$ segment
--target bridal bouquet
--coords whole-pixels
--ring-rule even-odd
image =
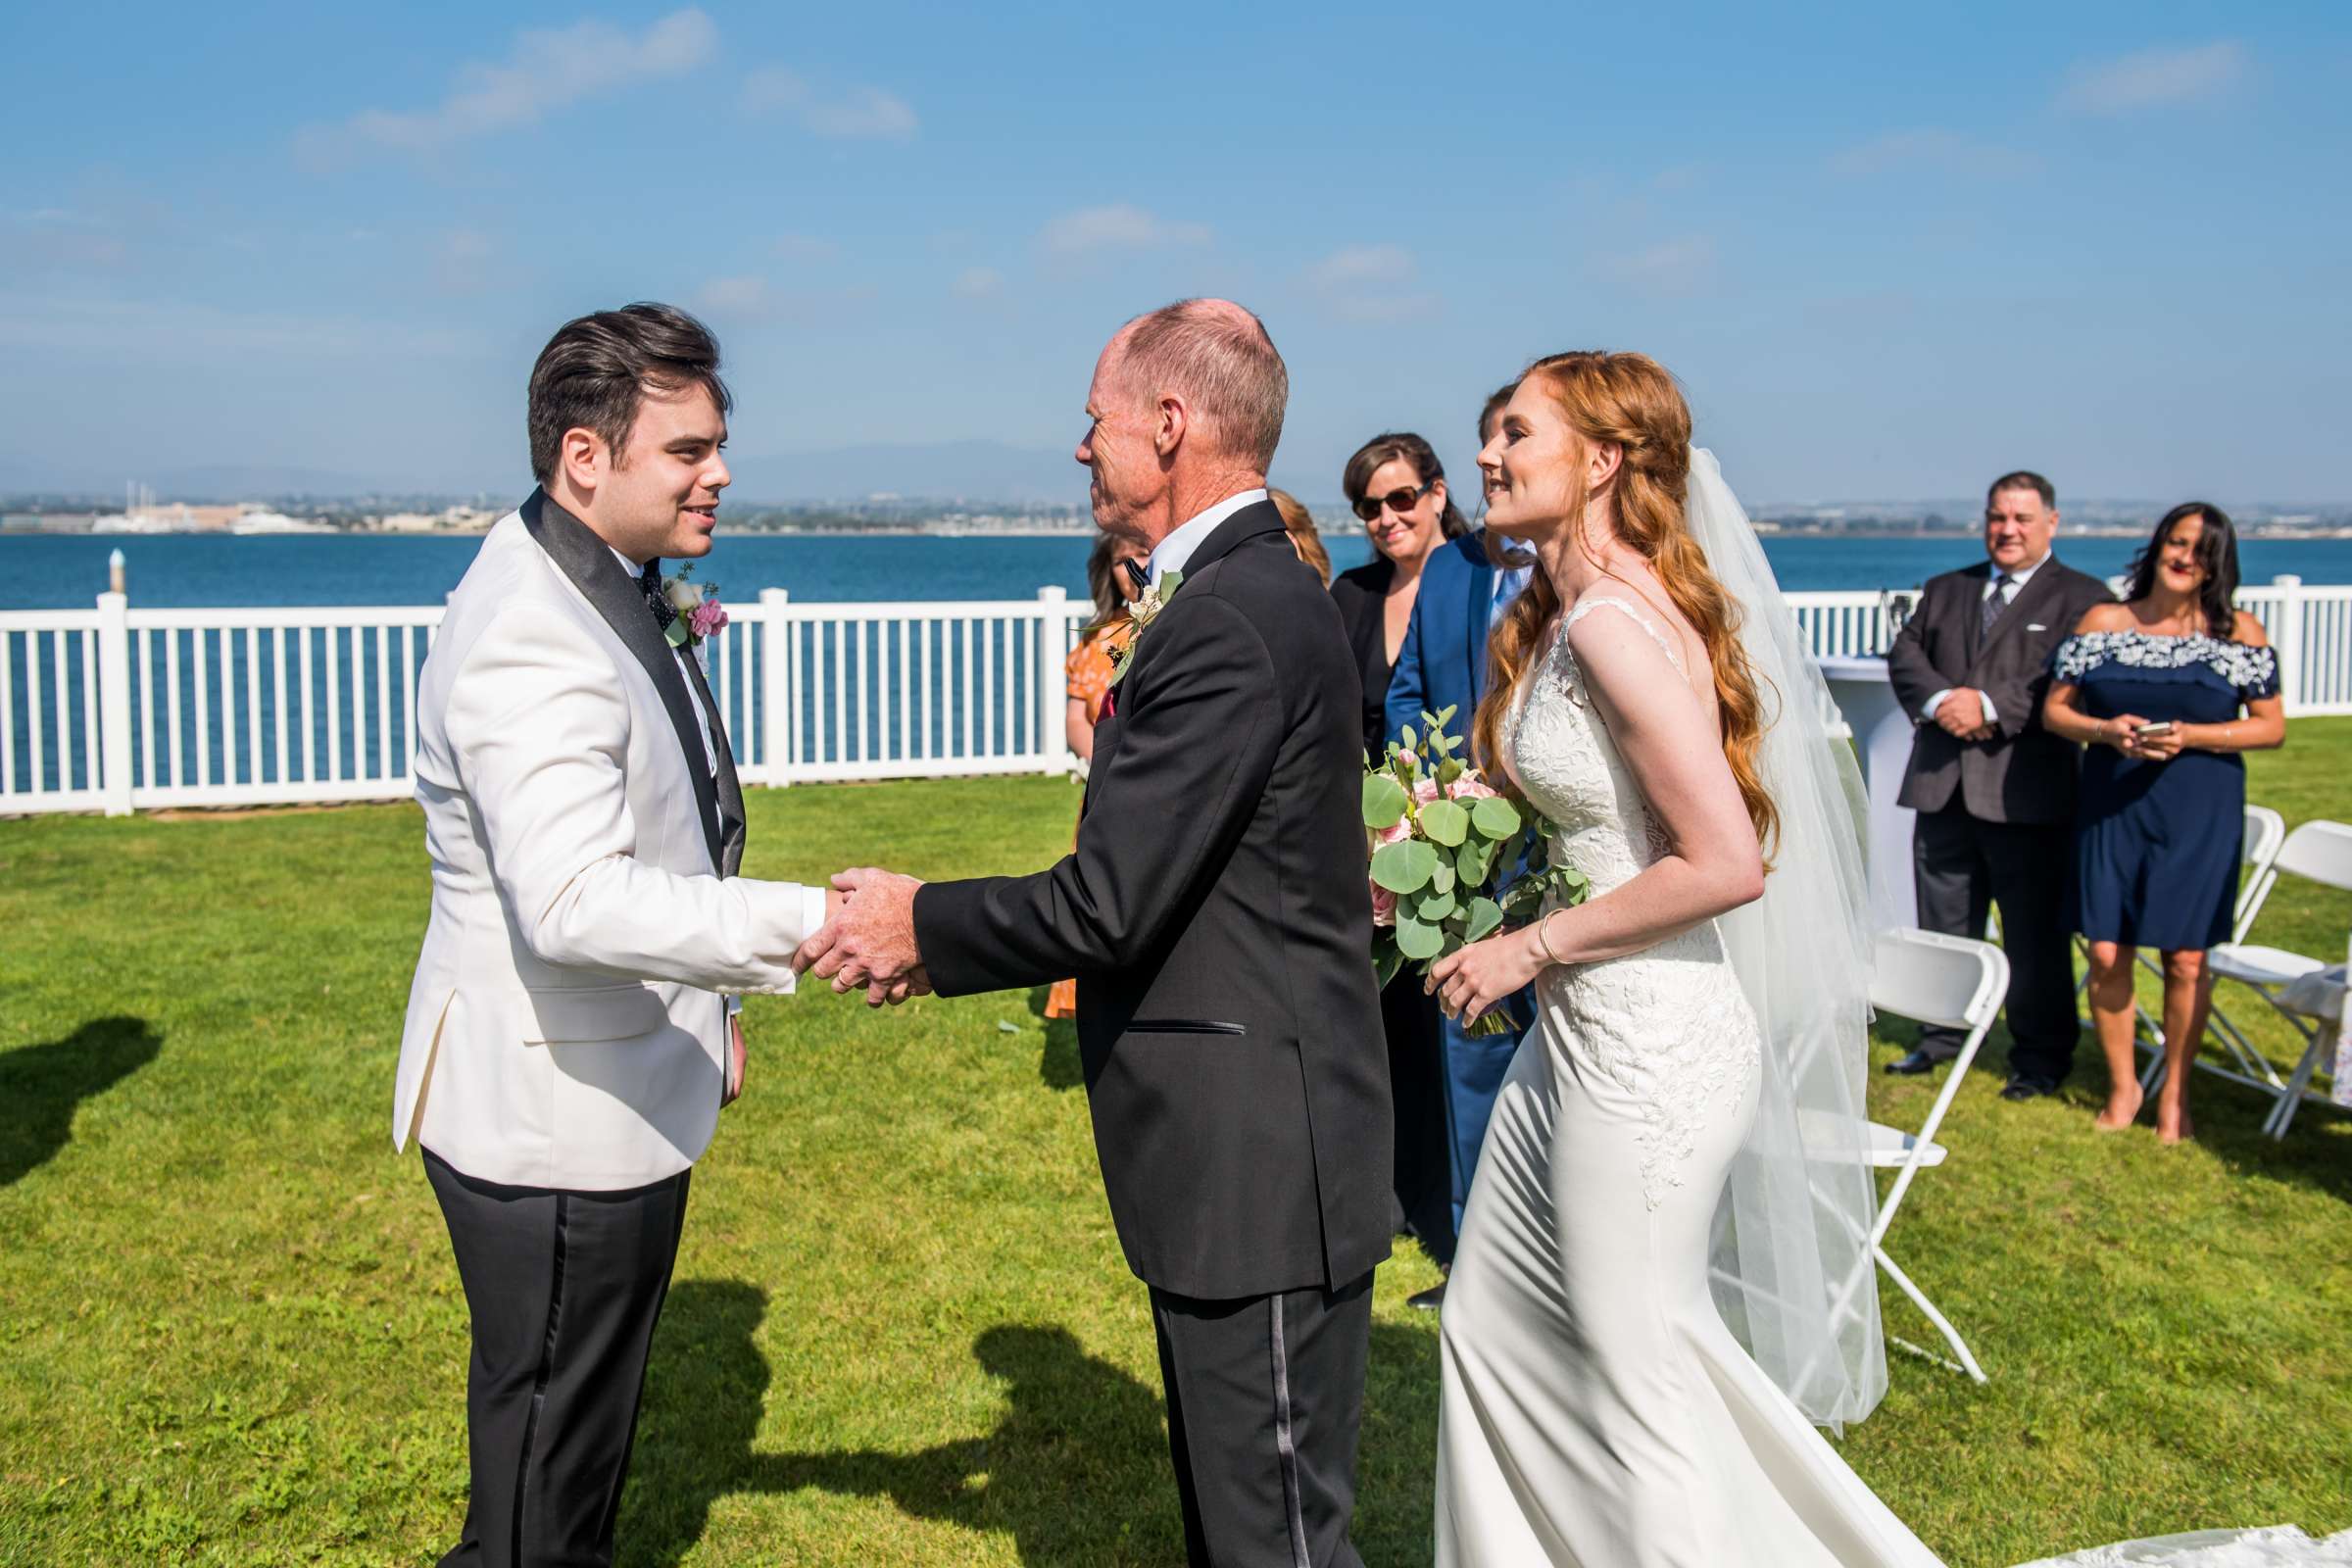
[[[1460,743],[1445,730],[1456,710],[1450,706],[1439,714],[1424,713],[1420,735],[1408,724],[1378,765],[1368,766],[1362,783],[1362,813],[1371,841],[1370,878],[1375,929],[1373,957],[1381,986],[1386,986],[1409,958],[1425,973],[1430,963],[1501,928],[1507,915],[1530,909],[1554,891],[1570,904],[1582,902],[1588,881],[1572,867],[1545,864],[1539,829],[1458,756]],[[1507,1033],[1515,1026],[1498,1007],[1469,1026],[1472,1034]],[[1518,867],[1522,873],[1505,896],[1494,892],[1502,876]]]

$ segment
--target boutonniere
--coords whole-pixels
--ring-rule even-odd
[[[664,633],[667,642],[673,647],[699,648],[704,640],[723,629],[730,619],[720,601],[717,583],[697,583],[691,580],[692,563],[682,563],[677,574],[662,577],[662,590],[674,613]]]
[[[1122,646],[1113,652],[1113,669],[1110,684],[1115,687],[1127,672],[1145,631],[1182,585],[1184,572],[1172,569],[1162,574],[1158,583],[1147,587],[1143,595],[1131,604],[1129,611],[1129,633]]]

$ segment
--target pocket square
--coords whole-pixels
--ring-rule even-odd
[[[2028,632],[2040,632],[2048,629],[2046,625],[2039,623],[2028,623],[2025,628]]]

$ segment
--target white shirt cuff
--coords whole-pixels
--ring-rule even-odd
[[[1998,721],[1994,706],[1988,694],[1980,690],[1978,694],[1980,698],[1984,722],[1989,725]]]
[[[803,940],[813,934],[823,925],[826,915],[827,888],[820,886],[805,886],[803,890]]]
[[[1921,717],[1923,721],[1933,720],[1940,705],[1950,694],[1949,688],[1935,693],[1928,698],[1922,709]]]

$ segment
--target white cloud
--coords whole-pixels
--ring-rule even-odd
[[[1206,244],[1212,236],[1207,224],[1166,220],[1130,204],[1112,204],[1074,211],[1050,220],[1041,230],[1039,241],[1048,253],[1059,256],[1079,256],[1113,250],[1137,250]]]
[[[1893,131],[1838,152],[1828,162],[1833,173],[1861,178],[1906,169],[1935,168],[1966,174],[1989,177],[2028,172],[2037,164],[2031,154],[1975,140],[1939,127]]]
[[[704,11],[691,7],[670,14],[635,35],[602,21],[584,21],[566,28],[520,31],[509,59],[494,66],[471,62],[460,68],[456,84],[437,106],[416,111],[366,110],[338,125],[308,127],[298,137],[298,150],[312,162],[328,161],[355,147],[429,153],[481,135],[536,123],[549,113],[593,96],[638,82],[681,75],[704,64],[713,52],[717,29]]]
[[[1393,242],[1342,247],[1308,268],[1307,279],[1318,288],[1330,291],[1398,283],[1411,279],[1417,268],[1409,252]]]
[[[1004,283],[1004,275],[996,269],[985,267],[971,267],[959,272],[951,284],[951,292],[957,297],[969,299],[992,298],[1002,293]]]
[[[1701,291],[1715,278],[1718,250],[1713,237],[1700,235],[1664,241],[1634,251],[1600,257],[1596,263],[1602,274],[1626,286],[1656,296],[1684,296]]]
[[[2250,74],[2250,59],[2242,44],[2225,40],[2187,48],[2151,48],[2103,63],[2076,67],[2058,96],[2061,107],[2087,114],[2107,115],[2212,100],[2229,92]]]
[[[757,317],[765,314],[769,304],[769,288],[765,278],[758,275],[738,275],[712,279],[696,292],[692,300],[696,309],[715,314],[739,317]]]
[[[790,115],[815,135],[836,139],[912,140],[918,130],[918,117],[905,100],[879,88],[862,85],[850,86],[832,94],[821,94],[798,74],[785,67],[765,67],[751,73],[744,83],[742,107],[753,116]]]
[[[437,360],[479,356],[482,345],[466,333],[403,320],[234,311],[191,304],[0,294],[0,346],[51,348],[76,354],[124,354],[148,360],[181,358],[216,363],[246,356],[342,367],[370,360]]]
[[[778,238],[773,244],[772,251],[780,259],[795,261],[829,261],[839,258],[842,249],[836,241],[818,236],[799,234],[788,234]]]
[[[479,230],[453,230],[443,236],[434,248],[434,272],[436,285],[442,292],[455,295],[477,293],[489,287],[495,280],[498,259],[498,246],[490,236]]]

